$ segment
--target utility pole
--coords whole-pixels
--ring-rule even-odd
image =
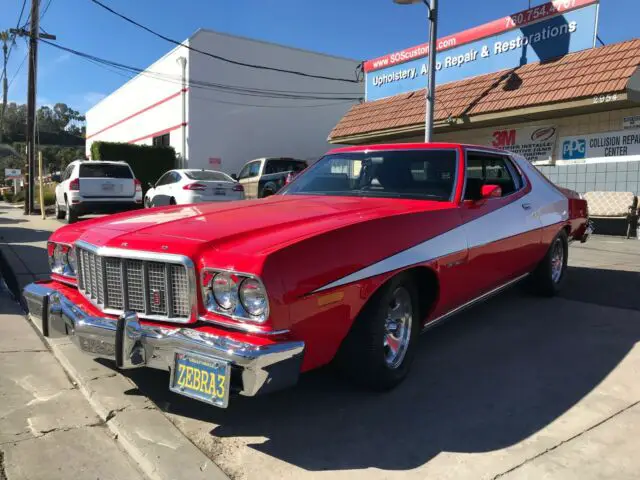
[[[29,59],[27,109],[27,129],[26,133],[27,147],[28,177],[28,185],[25,197],[24,213],[28,215],[32,214],[34,209],[34,178],[36,170],[36,105],[37,61],[38,39],[43,38],[55,40],[56,36],[45,34],[39,34],[39,22],[40,18],[39,5],[39,0],[32,0],[30,16],[30,31],[28,32],[23,29],[13,29],[9,31],[16,35],[29,37]]]
[[[3,44],[3,65],[2,76],[3,80],[2,89],[2,108],[0,112],[0,143],[2,143],[5,129],[5,124],[4,122],[7,103],[8,87],[7,71],[8,55],[8,48],[7,44],[9,40],[9,31],[0,32],[0,40]]]

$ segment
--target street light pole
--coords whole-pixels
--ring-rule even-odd
[[[436,82],[435,84],[436,64],[437,21],[437,0],[432,0],[430,5],[425,1],[429,10],[430,31],[429,48],[429,53],[428,84],[426,95],[425,139],[427,143],[432,141],[433,133],[435,94]]]
[[[406,5],[420,3],[424,3],[428,9],[428,16],[430,28],[429,33],[428,80],[425,96],[426,100],[425,110],[425,142],[431,142],[433,135],[433,125],[435,98],[436,53],[437,33],[437,0],[394,0],[395,4]]]

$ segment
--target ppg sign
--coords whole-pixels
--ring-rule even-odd
[[[574,140],[567,140],[563,142],[562,153],[562,159],[567,160],[584,159],[586,152],[586,141],[583,139],[578,139]]]

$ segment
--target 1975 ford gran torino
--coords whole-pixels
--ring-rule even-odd
[[[333,150],[276,195],[264,200],[165,207],[149,211],[124,213],[65,226],[51,236],[48,248],[52,279],[31,284],[24,290],[31,316],[48,336],[70,336],[80,349],[95,357],[112,359],[120,369],[147,367],[168,371],[171,391],[225,408],[232,393],[253,396],[295,385],[300,374],[334,361],[356,381],[376,389],[390,389],[403,380],[412,366],[418,333],[524,278],[542,295],[554,295],[564,283],[570,240],[585,241],[590,232],[586,202],[573,192],[556,187],[523,158],[499,150],[455,144],[434,143],[367,146]]]

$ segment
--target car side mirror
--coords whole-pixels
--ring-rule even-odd
[[[235,174],[231,174],[231,177],[232,179],[237,181],[238,179],[238,178],[237,174],[233,173]]]
[[[149,182],[147,184],[149,188],[153,188],[155,187],[153,183]]]
[[[502,190],[500,186],[492,184],[482,185],[481,196],[483,199],[492,198],[498,198],[502,196]]]
[[[53,182],[60,183],[61,179],[61,176],[56,174],[52,174],[54,175],[51,175],[51,181]]]

